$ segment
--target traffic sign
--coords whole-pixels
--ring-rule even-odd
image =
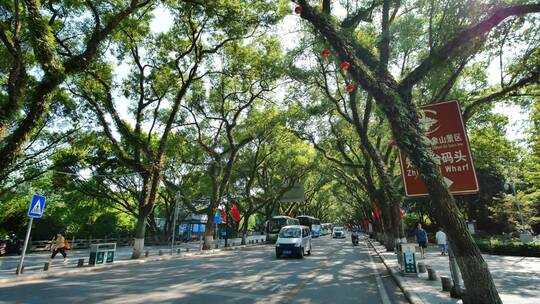
[[[30,218],[28,225],[27,231],[20,260],[16,270],[16,274],[19,275],[23,273],[23,267],[26,251],[28,244],[31,232],[34,217],[35,218],[39,218],[43,215],[44,207],[45,209],[46,197],[39,195],[34,195],[31,202],[29,206],[28,212],[27,214]]]
[[[217,224],[221,224],[222,223],[221,212],[219,211],[217,211],[214,218],[214,222],[213,223],[217,225]]]
[[[433,153],[435,160],[439,166],[444,180],[452,194],[468,194],[478,192],[479,188],[469,144],[462,119],[460,107],[458,101],[448,101],[440,103],[421,106],[419,110],[420,119],[420,125],[424,131],[426,143]],[[417,170],[402,150],[400,153],[400,162],[405,191],[406,196],[412,197],[417,196],[424,196],[428,195],[427,190],[418,170]]]
[[[28,215],[29,217],[38,218],[42,217],[45,206],[46,201],[46,197],[44,196],[38,195],[34,195],[30,204],[28,211]]]

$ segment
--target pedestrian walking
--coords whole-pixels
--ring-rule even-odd
[[[435,235],[437,243],[441,251],[441,255],[445,256],[448,252],[447,237],[445,233],[444,232],[442,227],[439,227],[439,231]]]
[[[422,228],[422,224],[420,223],[418,223],[418,227],[415,232],[417,243],[418,243],[420,248],[421,256],[423,259],[425,256],[425,249],[427,246],[427,232]]]
[[[53,252],[51,256],[51,259],[54,259],[56,255],[60,252],[62,255],[65,263],[67,260],[67,255],[65,251],[67,247],[65,237],[60,233],[58,233],[55,240],[54,248]]]

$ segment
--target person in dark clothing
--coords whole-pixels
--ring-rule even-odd
[[[415,232],[416,239],[418,243],[420,248],[421,256],[423,259],[425,256],[425,249],[427,246],[427,232],[422,228],[422,224],[420,223],[418,223],[418,227]]]

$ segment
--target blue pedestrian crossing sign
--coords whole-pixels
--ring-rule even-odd
[[[46,198],[45,196],[38,195],[34,195],[30,204],[28,211],[28,215],[29,217],[38,218],[42,217],[45,206]]]

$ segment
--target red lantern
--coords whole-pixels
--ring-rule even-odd
[[[400,209],[400,218],[401,218],[405,215],[405,211]]]
[[[330,51],[328,49],[324,49],[321,53],[321,56],[325,58],[326,58],[330,55]]]
[[[301,14],[303,11],[303,7],[301,6],[296,6],[294,11],[295,11],[296,14]]]
[[[354,84],[350,83],[346,86],[346,88],[347,92],[351,93],[352,92],[356,89],[355,88]]]
[[[350,66],[350,63],[347,61],[343,61],[341,64],[341,68],[345,70],[348,70]]]

